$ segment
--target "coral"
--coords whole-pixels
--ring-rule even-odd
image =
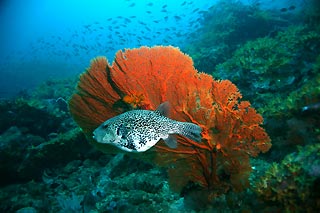
[[[284,97],[279,93],[265,94],[261,94],[261,98],[269,101],[262,106],[257,111],[267,117],[276,117],[280,119],[287,117],[293,116],[295,114],[303,112],[303,107],[316,103],[320,101],[320,72],[319,74],[320,66],[320,54],[319,54],[314,64],[312,64],[311,72],[314,77],[308,81],[304,80],[300,87],[296,87],[294,90],[289,93]]]
[[[77,91],[70,100],[69,105],[71,114],[90,140],[97,148],[108,153],[118,151],[109,145],[96,143],[92,138],[92,131],[104,121],[129,109],[140,108],[155,110],[161,102],[169,101],[171,105],[171,119],[196,123],[202,127],[202,143],[197,143],[181,136],[177,136],[178,144],[178,149],[170,149],[161,141],[155,147],[144,153],[134,156],[139,158],[143,158],[169,169],[169,181],[172,188],[178,191],[192,182],[212,192],[212,198],[231,189],[238,191],[248,186],[248,176],[251,168],[249,160],[249,156],[256,156],[261,152],[267,152],[271,145],[269,137],[261,126],[263,119],[250,105],[248,101],[240,101],[241,95],[236,86],[227,80],[217,81],[207,74],[197,72],[193,66],[192,59],[173,47],[158,46],[151,48],[145,47],[117,52],[114,62],[110,66],[105,58],[98,58],[92,61],[90,68],[81,76],[77,87]]]
[[[0,135],[0,176],[1,184],[9,184],[11,183],[29,180],[40,180],[43,170],[62,165],[71,160],[79,158],[90,153],[91,148],[86,142],[84,135],[78,128],[73,129],[63,134],[60,134],[55,138],[46,142],[42,137],[23,132],[23,128],[12,127]]]
[[[195,36],[197,38],[186,47],[186,52],[191,55],[195,63],[197,69],[203,71],[210,73],[215,65],[221,63],[230,58],[231,54],[237,49],[239,45],[243,44],[247,41],[255,38],[262,37],[274,32],[288,24],[287,20],[282,20],[282,15],[277,12],[275,15],[273,11],[260,9],[258,4],[244,4],[243,2],[231,0],[231,1],[220,0],[211,6],[208,11],[204,11],[202,20],[200,22],[200,29],[196,29]]]
[[[319,158],[320,148],[320,144],[318,143],[302,147],[300,147],[298,152],[291,153],[285,157],[281,163],[273,163],[271,167],[266,171],[265,175],[261,177],[255,182],[253,190],[265,201],[270,201],[285,208],[289,212],[318,212],[320,208],[319,201],[319,190],[318,181],[320,177],[320,162]]]
[[[86,156],[81,160],[70,161],[67,165],[63,164],[61,167],[49,168],[45,170],[44,174],[43,181],[28,181],[25,183],[17,183],[1,187],[0,200],[0,212],[15,212],[19,209],[24,210],[30,210],[25,207],[33,207],[39,212],[127,212],[129,208],[131,212],[157,212],[160,208],[165,212],[170,212],[168,209],[173,201],[177,200],[179,196],[170,190],[164,173],[155,168],[151,170],[140,169],[134,165],[129,165],[130,161],[139,161],[141,165],[144,162],[126,156],[127,165],[119,164],[120,168],[116,168],[118,164],[111,163],[113,156],[103,154],[96,152],[97,155]],[[115,176],[111,179],[108,175],[111,169],[120,169],[124,170],[129,169],[135,170],[132,174]]]
[[[272,71],[278,69],[282,66],[286,64],[290,61],[290,53],[283,48],[279,48],[279,42],[276,40],[269,37],[262,37],[264,38],[259,38],[253,41],[248,41],[243,49],[238,49],[235,53],[235,58],[237,58],[235,65],[258,75],[261,75],[267,72],[272,73]]]
[[[239,70],[240,74],[246,80],[245,76],[250,76],[250,80],[260,78],[259,80],[264,80],[269,76],[275,76],[280,79],[282,77],[290,78],[290,76],[285,76],[282,74],[286,69],[287,75],[291,74],[296,69],[290,70],[287,69],[290,65],[294,63],[294,59],[299,56],[299,52],[304,49],[309,48],[315,51],[318,44],[318,39],[320,38],[320,34],[301,25],[289,27],[285,32],[279,32],[275,38],[267,37],[259,38],[247,42],[240,48],[236,50],[232,58],[221,64],[217,65],[215,73],[216,75],[221,70],[234,73],[234,70]],[[266,89],[262,87],[257,87],[253,89]],[[230,77],[226,73],[223,77]],[[250,73],[251,75],[245,75],[245,73]],[[281,79],[283,84],[283,79]]]
[[[281,32],[274,37],[264,37],[249,41],[243,45],[234,52],[233,57],[221,64],[217,65],[213,74],[216,77],[229,79],[234,81],[245,94],[248,99],[252,101],[255,106],[262,107],[268,112],[278,113],[287,109],[286,104],[290,106],[290,102],[298,100],[293,95],[289,98],[296,100],[288,100],[287,104],[282,101],[292,92],[293,92],[316,76],[318,72],[315,71],[318,58],[320,45],[319,40],[320,36],[320,32],[304,25],[294,25]]]
[[[57,202],[59,205],[61,209],[61,212],[71,212],[69,213],[76,212],[81,212],[82,208],[81,202],[82,204],[83,200],[83,196],[79,196],[74,193],[72,193],[71,197],[70,197],[63,195],[58,195],[57,198]]]
[[[291,116],[295,113],[299,112],[300,113],[302,112],[302,108],[311,104],[316,103],[320,101],[320,75],[319,73],[314,76],[314,78],[310,80],[305,82],[300,88],[298,88],[290,93],[284,98],[279,94],[273,94],[273,98],[269,98],[270,101],[263,106],[259,108],[259,112],[266,116],[270,116],[277,117],[281,118]]]
[[[107,119],[116,115],[122,111],[118,111],[113,110],[113,104],[120,99],[120,95],[114,90],[112,85],[108,81],[110,73],[109,73],[104,70],[109,69],[107,59],[103,57],[94,59],[91,63],[91,67],[87,70],[90,71],[90,75],[86,74],[81,75],[80,80],[77,89],[77,93],[73,95],[71,100],[69,103],[69,107],[71,110],[72,115],[83,130],[86,134],[90,134],[99,123],[101,123]]]
[[[30,106],[29,101],[25,99],[19,98],[15,100],[11,100],[0,102],[0,121],[1,119],[0,128],[0,134],[2,133],[12,126],[16,126],[20,128],[25,128],[25,132],[41,136],[41,137],[46,138],[50,133],[54,132],[58,132],[62,129],[61,124],[63,120],[63,117],[58,117],[42,109],[36,107]]]
[[[48,80],[44,82],[30,92],[21,94],[19,95],[16,101],[18,105],[20,103],[25,103],[31,107],[41,110],[45,111],[49,114],[63,119],[69,117],[67,104],[66,100],[71,96],[74,91],[74,86],[77,82],[73,79],[65,79],[63,80]]]

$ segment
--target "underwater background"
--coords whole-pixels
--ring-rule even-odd
[[[79,1],[28,0],[23,2],[16,0],[6,0],[0,2],[0,75],[0,212],[318,212],[320,208],[320,63],[320,5],[318,0],[290,0],[202,1],[180,0],[173,1],[129,0],[109,1],[105,0]],[[190,56],[196,69],[203,73],[202,78],[212,81],[213,87],[202,84],[218,101],[219,95],[215,89],[219,87],[246,102],[235,104],[220,124],[203,133],[204,137],[221,138],[228,142],[230,138],[224,134],[233,121],[231,117],[244,107],[246,112],[244,116],[236,115],[240,124],[234,124],[240,131],[237,142],[241,143],[244,137],[247,141],[244,147],[216,141],[210,153],[221,157],[213,158],[218,168],[208,167],[207,171],[197,164],[170,152],[161,154],[178,162],[174,164],[147,159],[149,154],[158,150],[133,155],[113,150],[109,153],[100,147],[91,144],[89,130],[83,123],[95,124],[92,120],[104,120],[104,118],[79,118],[76,112],[90,112],[90,107],[83,109],[86,105],[77,102],[76,96],[83,98],[90,87],[83,82],[93,76],[95,62],[106,63],[104,71],[110,69],[111,74],[121,62],[121,57],[115,54],[120,50],[128,54],[124,59],[130,59],[128,49],[140,48],[141,61],[149,57],[143,55],[141,46],[148,46],[152,50],[164,50],[158,45],[178,47],[181,52]],[[143,93],[134,95],[123,94],[120,101],[109,106],[110,116],[121,112],[139,108],[154,110],[156,106],[146,98],[155,84],[163,79],[160,74],[149,82]],[[266,133],[263,137],[265,146],[256,151],[250,145],[256,143],[258,136],[250,138],[241,124],[248,122]],[[174,91],[168,91],[178,99],[184,99],[183,89],[198,83],[190,80]],[[96,91],[92,93],[113,95],[111,90]],[[178,50],[168,47],[167,51],[174,57]],[[214,171],[211,182],[204,173]],[[100,60],[97,56],[105,56],[109,63]],[[132,74],[131,78],[139,82],[139,76]],[[190,112],[197,110],[189,102]],[[103,82],[102,76],[96,76],[97,81]],[[208,158],[207,154],[197,153],[201,157]],[[79,75],[86,71],[82,78],[79,82]],[[180,82],[188,80],[188,74]],[[230,86],[222,88],[222,82]],[[191,66],[180,69],[192,70]],[[139,71],[139,66],[130,68]],[[241,94],[237,93],[234,88],[238,88]]]

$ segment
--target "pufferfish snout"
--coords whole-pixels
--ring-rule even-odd
[[[132,110],[119,115],[107,120],[94,130],[93,137],[98,143],[111,144],[127,152],[142,152],[146,151],[152,147],[162,138],[170,148],[176,148],[178,144],[173,134],[179,134],[197,142],[201,142],[201,127],[195,124],[187,122],[181,122],[173,120],[167,117],[166,116],[169,110],[169,102],[163,102],[155,111],[145,110]]]

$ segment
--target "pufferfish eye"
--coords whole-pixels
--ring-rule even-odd
[[[121,133],[122,135],[121,129],[122,131],[123,126],[121,123],[116,129],[116,133],[119,137],[120,135]]]
[[[104,128],[108,128],[108,124],[106,123],[107,124],[103,124],[102,127]]]

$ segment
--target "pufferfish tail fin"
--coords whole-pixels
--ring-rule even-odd
[[[201,142],[202,139],[201,134],[202,131],[201,127],[193,123],[185,122],[178,122],[178,134],[180,134],[192,140],[197,142]]]
[[[188,138],[197,142],[201,142],[202,139],[201,134],[202,130],[201,127],[193,123],[185,122],[178,122],[177,120],[177,127],[174,133],[183,135],[184,136]],[[168,101],[166,101],[158,106],[158,108],[154,112],[158,113],[163,116],[168,117],[170,109],[170,105]],[[168,138],[164,139],[164,140],[168,147],[172,148],[176,148],[177,147],[177,143],[176,139],[174,135],[169,134]]]

